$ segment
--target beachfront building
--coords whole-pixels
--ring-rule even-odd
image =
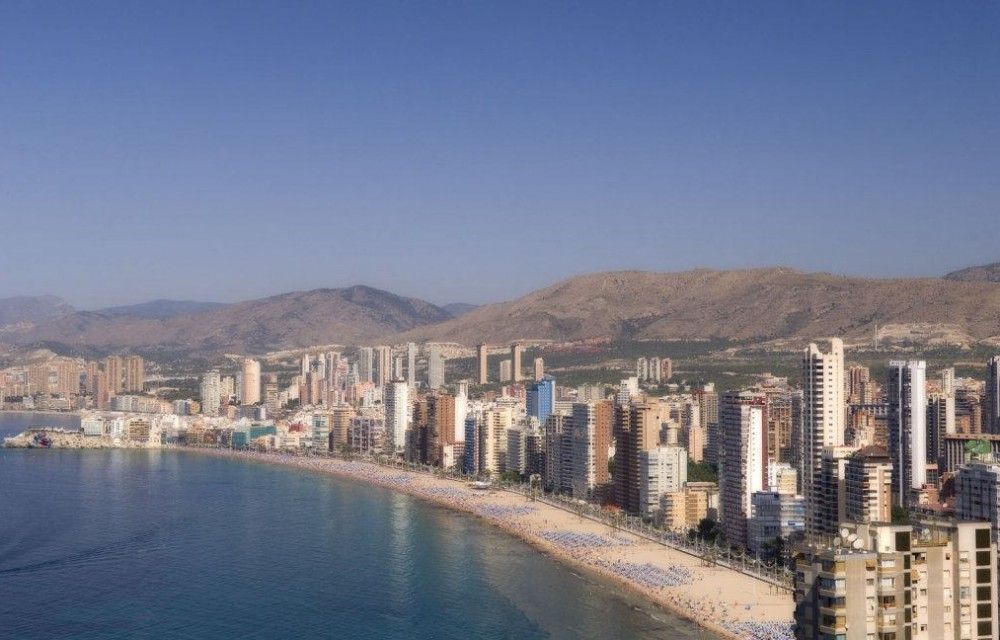
[[[797,437],[793,443],[793,457],[798,466],[802,492],[806,499],[806,532],[817,533],[823,524],[820,513],[823,505],[820,489],[817,485],[823,464],[824,448],[844,445],[845,415],[844,349],[842,340],[834,338],[829,341],[829,350],[825,353],[813,342],[806,348],[802,363],[802,386],[801,413],[796,422]]]
[[[608,455],[611,442],[614,406],[610,401],[603,400],[598,402],[582,403],[573,404],[569,430],[570,434],[572,456],[571,467],[571,484],[573,497],[592,500],[599,488],[606,486],[609,482]]]
[[[687,452],[676,444],[662,445],[640,452],[639,457],[639,484],[640,513],[645,516],[653,516],[661,505],[661,497],[666,493],[679,492],[687,480]]]
[[[386,447],[388,454],[399,455],[405,453],[407,432],[409,431],[411,415],[409,396],[409,386],[405,381],[394,380],[385,387],[385,411]]]
[[[659,424],[656,405],[645,403],[637,404],[619,404],[615,406],[614,432],[616,444],[613,496],[616,504],[627,513],[639,513],[643,510],[640,495],[641,474],[640,469],[640,453],[659,445]]]
[[[768,560],[772,559],[776,540],[786,541],[803,533],[805,525],[805,501],[803,496],[775,491],[754,492],[751,498],[751,515],[748,526],[747,548],[753,553]]]
[[[767,489],[767,457],[765,431],[766,398],[761,394],[745,391],[724,393],[720,402],[720,423],[722,438],[720,454],[719,483],[722,526],[728,543],[732,545],[745,546],[747,542],[747,521],[751,514],[751,502],[753,493]]]
[[[798,640],[833,639],[854,640],[888,639],[937,640],[997,639],[996,553],[987,523],[928,519],[915,525],[867,524],[843,524],[833,542],[803,547],[797,552],[794,560],[795,636]]]
[[[572,435],[572,417],[559,413],[552,413],[546,421],[544,430],[545,456],[543,480],[546,490],[569,495],[573,494],[574,446]]]
[[[479,431],[479,473],[500,475],[506,470],[507,458],[507,431],[512,425],[512,411],[508,408],[497,408],[484,411]]]

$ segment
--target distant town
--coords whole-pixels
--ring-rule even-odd
[[[995,638],[998,631],[998,542],[1000,529],[1000,355],[983,363],[981,377],[958,377],[951,366],[930,372],[922,359],[889,360],[879,380],[866,365],[852,364],[842,341],[836,338],[803,347],[799,377],[762,376],[745,388],[720,390],[711,382],[692,384],[676,375],[672,357],[652,352],[637,358],[616,384],[597,382],[562,387],[546,370],[544,349],[528,344],[462,346],[433,343],[290,352],[269,360],[274,372],[254,358],[232,356],[230,366],[201,373],[197,397],[165,399],[146,373],[153,364],[136,355],[114,355],[95,362],[57,356],[0,371],[0,394],[7,410],[80,411],[80,432],[37,429],[6,439],[9,447],[192,447],[401,461],[491,483],[517,484],[589,504],[607,516],[625,514],[704,549],[723,549],[768,567],[794,600],[794,638],[842,638],[848,626],[873,638]],[[449,381],[449,359],[472,359],[472,375]],[[757,637],[788,637],[788,632],[768,628]]]

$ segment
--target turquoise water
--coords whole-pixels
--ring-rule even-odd
[[[698,638],[698,631],[605,585],[582,578],[519,541],[475,519],[388,490],[301,471],[180,452],[0,450],[0,639],[352,638]],[[19,431],[30,424],[73,426],[72,417],[0,413],[0,434]]]

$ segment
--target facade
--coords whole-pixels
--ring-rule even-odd
[[[766,415],[766,400],[763,395],[745,391],[724,393],[720,402],[720,417],[721,443],[719,471],[719,487],[722,525],[727,541],[734,545],[745,546],[747,542],[747,521],[751,514],[751,501],[753,493],[765,490],[767,485],[767,457],[765,433]]]
[[[845,495],[845,520],[856,523],[875,523],[891,521],[892,494],[892,463],[885,448],[872,446],[860,449],[849,457],[846,464],[844,485]]]
[[[660,507],[662,496],[667,493],[680,492],[687,480],[687,453],[683,448],[675,445],[662,445],[640,452],[639,457],[639,488],[640,514],[652,517]]]
[[[535,381],[539,381],[543,379],[545,375],[544,372],[544,360],[540,357],[536,357],[533,362],[533,377]]]
[[[478,384],[483,385],[488,384],[489,380],[488,369],[488,346],[485,344],[479,344],[477,347],[477,358]]]
[[[201,409],[202,413],[207,416],[216,416],[219,414],[221,397],[221,378],[218,370],[212,370],[203,375],[200,387]]]
[[[655,405],[643,403],[637,404],[620,404],[615,406],[614,433],[616,445],[613,491],[615,504],[628,513],[640,513],[642,506],[640,495],[640,456],[642,452],[657,446],[659,439],[659,424]]]
[[[526,406],[528,415],[537,419],[539,423],[544,424],[548,417],[553,411],[555,407],[555,381],[552,377],[547,377],[542,380],[531,384],[527,389]]]
[[[573,496],[588,499],[593,498],[596,490],[609,482],[608,461],[608,453],[611,442],[613,415],[613,405],[608,400],[594,403],[577,403],[573,405],[570,427],[572,455],[572,473],[571,483]]]
[[[511,380],[514,382],[519,382],[523,380],[522,359],[523,349],[523,345],[516,343],[511,345],[510,351],[511,355],[510,359],[511,363]]]
[[[975,522],[952,522],[941,520],[920,522],[917,526],[881,524],[844,524],[832,544],[804,547],[796,554],[794,562],[795,637],[800,640],[828,639],[859,640],[907,639],[914,640],[997,639],[996,552],[990,538],[989,525]]]
[[[445,358],[442,353],[440,345],[434,344],[429,345],[428,366],[428,387],[432,390],[436,390],[445,385]]]
[[[985,387],[981,403],[982,411],[982,431],[994,434],[1000,434],[1000,355],[992,357],[987,363]]]
[[[241,403],[244,405],[254,405],[261,403],[261,369],[259,361],[249,358],[244,358],[242,362],[242,372]]]
[[[927,481],[927,436],[926,363],[922,361],[892,361],[889,365],[887,386],[888,414],[888,448],[893,466],[893,487],[894,503],[901,506],[907,506],[913,503],[913,495],[919,491]]]
[[[806,499],[806,528],[809,533],[817,533],[821,506],[817,483],[823,466],[823,451],[827,447],[844,445],[845,411],[844,349],[842,340],[833,337],[829,344],[829,349],[825,354],[815,343],[808,345],[803,358],[802,382],[803,392],[801,408],[801,423],[798,429],[797,456],[802,493]]]
[[[396,380],[390,383],[385,389],[385,412],[386,448],[388,453],[397,455],[405,453],[406,435],[410,427],[410,416],[409,386],[405,382]]]
[[[382,387],[388,384],[392,379],[392,351],[390,346],[381,345],[374,348],[374,353],[376,368],[376,374],[375,383],[377,387]]]
[[[767,548],[774,543],[776,538],[787,540],[804,532],[805,524],[805,500],[803,496],[773,491],[754,492],[751,498],[751,516],[748,524],[747,547],[750,551],[766,559],[772,559],[772,555]]]

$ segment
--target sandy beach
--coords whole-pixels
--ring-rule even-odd
[[[717,635],[734,640],[791,640],[793,604],[791,593],[777,589],[766,582],[723,567],[703,565],[700,559],[625,531],[617,530],[545,502],[533,501],[513,492],[474,490],[467,482],[377,465],[371,462],[209,449],[182,449],[197,453],[293,467],[362,481],[396,490],[450,508],[475,515],[536,547],[568,565],[600,576]]]

